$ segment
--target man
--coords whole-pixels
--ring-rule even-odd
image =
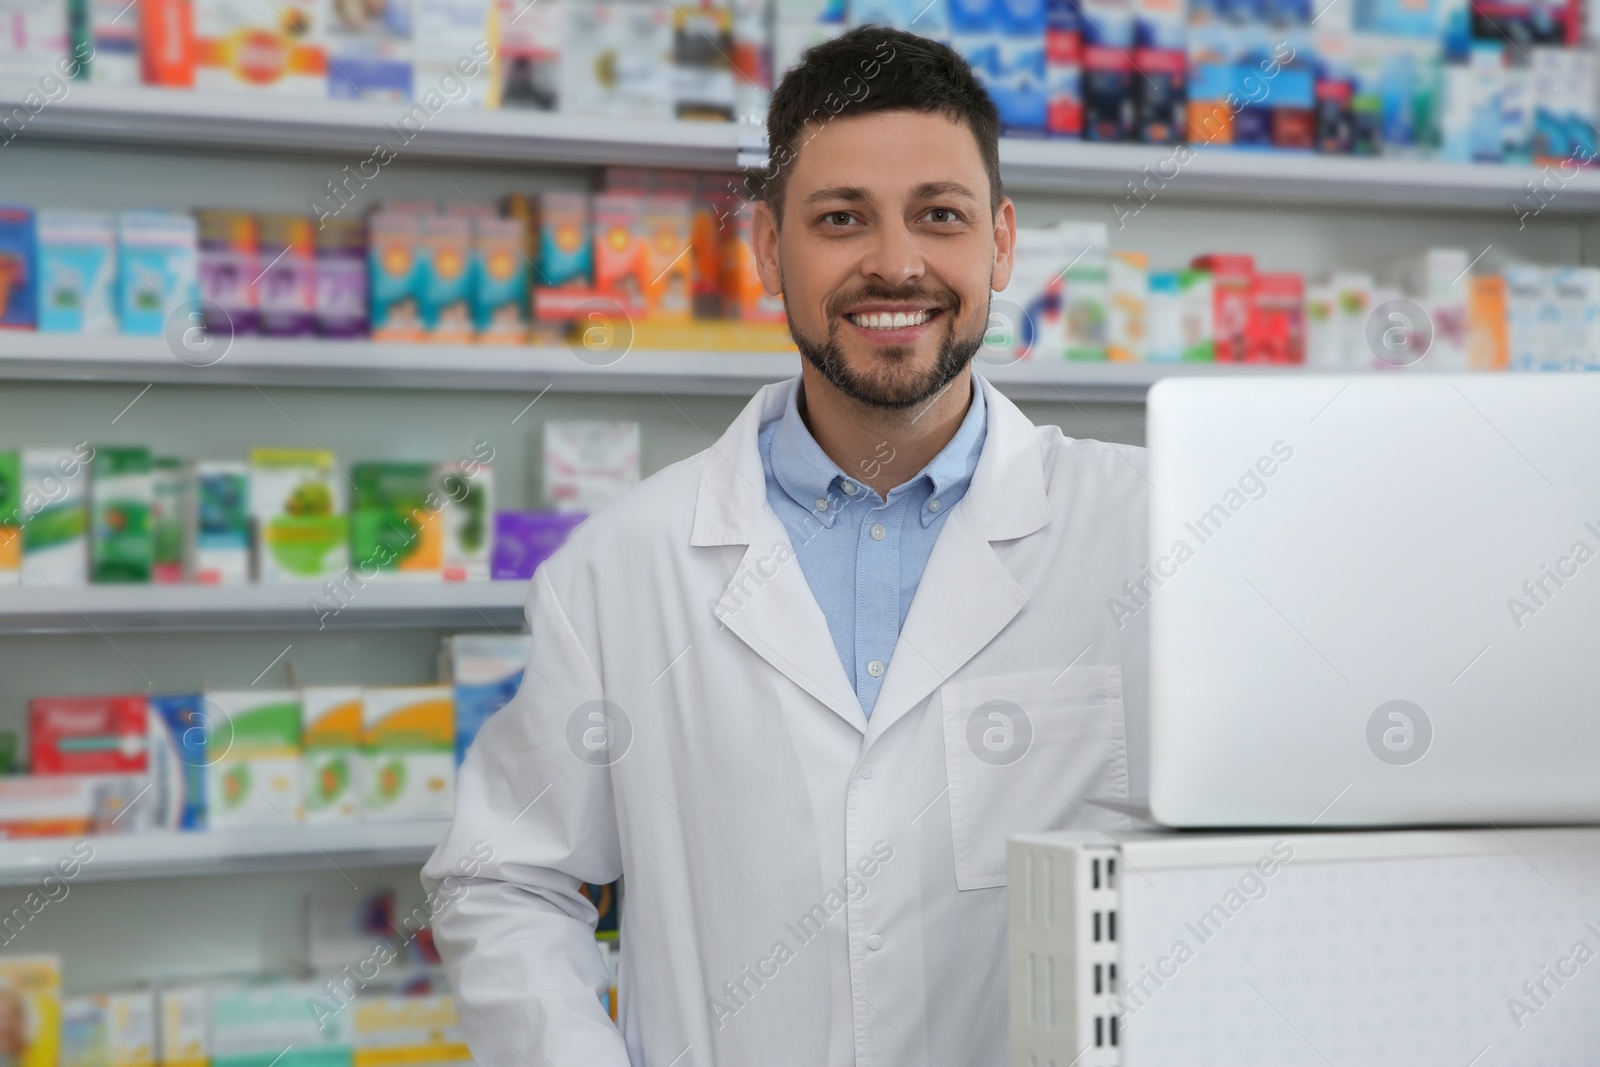
[[[658,474],[584,524],[534,579],[528,608],[533,654],[519,695],[484,727],[462,769],[454,824],[423,875],[442,907],[433,921],[476,1060],[487,1067],[974,1065],[1006,1062],[1005,838],[1018,831],[1125,824],[1095,800],[1142,793],[1145,636],[1137,618],[1117,627],[1102,605],[1143,568],[1145,503],[1142,453],[1037,428],[969,368],[1012,267],[1015,212],[999,188],[996,111],[965,63],[946,47],[900,32],[865,27],[811,49],[775,92],[768,124],[771,159],[753,243],[766,289],[782,295],[803,362],[801,379],[764,388],[713,447]],[[598,999],[607,982],[581,883],[607,883],[623,875],[619,1027]]]

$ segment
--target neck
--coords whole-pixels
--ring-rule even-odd
[[[807,362],[802,367],[800,412],[815,441],[840,469],[877,493],[880,498],[921,471],[952,439],[968,411],[974,386],[970,369],[964,371],[935,396],[909,409],[885,409],[865,404],[840,392]]]

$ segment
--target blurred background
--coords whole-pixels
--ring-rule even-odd
[[[780,301],[761,291],[748,243],[771,88],[806,47],[862,22],[892,25],[949,42],[970,60],[1002,110],[1004,178],[1022,226],[1014,282],[996,298],[979,367],[1036,420],[1076,436],[1142,444],[1144,391],[1163,374],[1582,372],[1600,367],[1595,51],[1587,4],[1449,0],[742,0],[700,5],[600,0],[0,0],[0,694],[0,1045],[26,1067],[170,1063],[368,1065],[466,1060],[450,988],[437,969],[418,872],[450,814],[456,765],[482,721],[515,692],[525,655],[523,584],[577,521],[647,475],[708,445],[760,385],[797,373]],[[590,887],[613,968],[620,886]]]

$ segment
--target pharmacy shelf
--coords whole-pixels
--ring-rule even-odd
[[[237,339],[221,358],[206,367],[178,360],[163,338],[0,332],[0,380],[91,381],[201,385],[397,388],[517,391],[536,395],[547,386],[558,391],[708,395],[749,395],[763,385],[799,374],[799,356],[793,353],[752,352],[632,351],[606,367],[586,362],[565,347],[441,345],[345,341]],[[1262,369],[1198,364],[1122,364],[1031,360],[999,366],[979,358],[978,369],[1013,399],[1139,403],[1155,380],[1175,374],[1234,374]]]
[[[351,589],[342,606],[316,584],[210,586],[206,585],[75,585],[46,584],[0,587],[0,634],[152,632],[195,632],[212,630],[427,629],[496,629],[521,632],[526,582],[462,582],[386,580]]]
[[[167,831],[120,835],[97,835],[87,838],[93,857],[83,861],[79,838],[33,838],[0,841],[0,886],[37,885],[61,860],[78,861],[78,870],[69,882],[110,881],[285,871],[343,870],[365,867],[419,865],[427,859],[449,824],[444,820],[387,823],[377,822],[342,826],[282,825],[245,829],[186,832]]]
[[[333,154],[356,166],[383,139],[403,158],[568,165],[629,165],[730,171],[765,158],[761,128],[721,123],[616,119],[528,111],[471,109],[448,103],[436,114],[411,119],[414,136],[405,142],[401,122],[419,106],[255,94],[73,84],[69,96],[34,113],[17,136],[133,146]],[[1009,190],[1101,196],[1120,203],[1130,180],[1138,181],[1145,199],[1262,201],[1382,208],[1418,207],[1444,211],[1507,212],[1528,199],[1525,183],[1544,177],[1536,168],[1216,149],[1068,142],[1007,138],[1001,144],[1002,171]],[[1548,202],[1540,217],[1600,212],[1600,173],[1545,181]],[[0,78],[0,113],[11,114],[37,86],[32,79]]]

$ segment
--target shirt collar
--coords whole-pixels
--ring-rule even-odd
[[[789,497],[812,513],[826,528],[831,528],[847,502],[872,491],[854,477],[841,470],[818,445],[798,412],[798,400],[801,390],[798,384],[791,392],[771,439],[769,457],[773,476]],[[981,386],[974,375],[969,409],[953,437],[919,474],[891,491],[891,496],[927,477],[932,488],[928,501],[923,504],[920,519],[925,526],[959,500],[971,482],[986,436],[986,403]],[[846,484],[857,486],[853,494],[843,491]],[[928,507],[936,499],[939,503],[935,510]]]

